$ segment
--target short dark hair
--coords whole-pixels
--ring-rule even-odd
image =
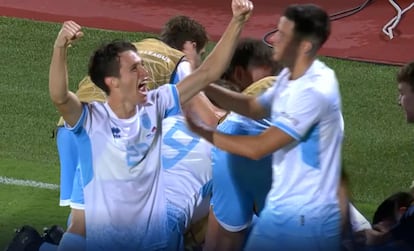
[[[88,69],[88,73],[93,83],[103,90],[108,96],[110,92],[108,87],[104,81],[105,77],[120,77],[120,63],[119,54],[123,52],[131,50],[132,51],[137,52],[136,47],[131,43],[127,41],[121,40],[114,40],[114,41],[101,45],[99,48],[95,50],[90,58]]]
[[[300,41],[305,40],[311,40],[313,47],[311,53],[315,54],[319,50],[329,37],[331,30],[330,20],[329,16],[325,10],[318,6],[313,4],[294,4],[287,7],[283,15],[288,19],[294,22],[294,38]]]
[[[173,48],[178,50],[182,50],[185,42],[188,41],[196,42],[196,46],[197,52],[200,52],[206,45],[208,41],[208,37],[205,28],[199,23],[189,17],[180,15],[172,18],[166,23],[164,25],[160,34],[160,40]]]
[[[273,55],[272,49],[260,40],[251,38],[243,38],[239,40],[239,41],[229,65],[222,77],[222,79],[229,80],[233,74],[236,67],[240,66],[246,70],[249,66],[257,67],[262,66],[272,66],[274,74],[276,74],[280,71],[281,67],[279,64],[272,59]]]
[[[396,210],[401,207],[409,207],[412,202],[413,202],[414,198],[412,194],[407,192],[398,192],[393,194],[384,200],[378,207],[374,214],[372,224],[376,224],[384,220],[389,219],[394,219]]]
[[[410,62],[401,67],[397,74],[397,82],[400,83],[405,83],[409,85],[410,85],[412,91],[414,92],[414,61]]]

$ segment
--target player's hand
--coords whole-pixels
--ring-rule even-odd
[[[232,0],[232,7],[233,17],[240,21],[247,21],[251,14],[253,10],[253,4],[251,1],[247,0]]]
[[[68,47],[71,43],[80,38],[83,36],[83,32],[81,30],[81,26],[76,23],[77,22],[71,21],[65,21],[63,24],[61,29],[55,41],[54,47],[57,48],[64,48]]]

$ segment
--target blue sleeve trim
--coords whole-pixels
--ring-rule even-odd
[[[164,118],[174,115],[180,114],[181,113],[180,102],[178,91],[175,85],[173,85],[169,84],[173,97],[174,102],[175,104],[172,108],[167,110],[164,116]]]
[[[277,127],[294,138],[299,141],[301,140],[301,137],[296,131],[289,127],[285,125],[280,122],[278,122],[274,123],[274,126]]]
[[[175,71],[171,77],[172,77],[171,79],[171,83],[172,85],[176,85],[179,81],[179,78],[177,72]]]
[[[83,126],[86,116],[88,108],[88,106],[87,104],[83,104],[83,106],[82,113],[77,122],[73,127],[71,127],[65,123],[65,127],[70,130],[74,132],[75,134],[79,134],[82,130]]]

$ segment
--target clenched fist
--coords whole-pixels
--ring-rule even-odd
[[[65,21],[62,26],[61,30],[59,32],[54,45],[55,48],[65,48],[69,46],[72,42],[83,36],[83,32],[81,30],[81,26],[76,23],[77,22],[71,21]]]
[[[232,7],[233,17],[240,21],[247,21],[251,14],[253,10],[253,4],[251,1],[247,0],[232,0]]]

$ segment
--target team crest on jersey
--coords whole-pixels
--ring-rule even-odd
[[[151,125],[151,121],[147,113],[143,113],[141,116],[141,122],[142,126],[146,129],[150,129]]]

